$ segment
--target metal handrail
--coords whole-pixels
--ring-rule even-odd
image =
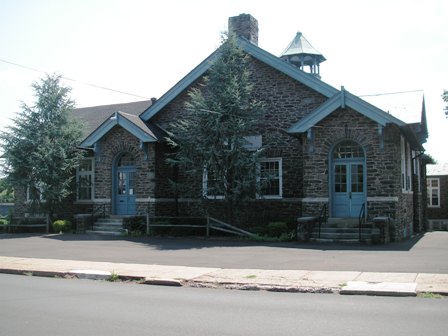
[[[363,203],[360,211],[358,219],[359,219],[359,241],[361,241],[362,235],[362,224],[366,223],[365,222],[365,203]]]
[[[105,218],[106,216],[106,204],[105,202],[103,203],[94,203],[92,206],[92,211],[91,216],[90,227],[93,228],[95,220],[96,220],[95,217],[97,216],[100,218]]]
[[[318,237],[320,240],[321,232],[321,228],[322,222],[326,222],[327,205],[328,204],[324,203],[321,209],[318,220],[319,222],[319,226]]]

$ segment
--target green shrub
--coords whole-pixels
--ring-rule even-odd
[[[280,237],[281,235],[289,232],[288,226],[286,222],[282,222],[278,221],[280,222],[272,222],[268,223],[267,227],[266,234],[271,237]]]
[[[62,232],[69,232],[71,229],[71,222],[67,220],[55,220],[57,221],[53,222],[53,231],[57,233]]]

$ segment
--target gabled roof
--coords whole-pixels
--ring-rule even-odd
[[[249,55],[279,71],[297,81],[327,97],[331,97],[339,91],[310,74],[303,72],[296,67],[273,55],[241,37],[237,37],[238,45]],[[159,99],[154,105],[147,108],[140,116],[143,120],[148,121],[198,79],[210,68],[214,59],[219,53],[219,48],[214,52],[201,63],[181,80]]]
[[[126,103],[106,105],[96,106],[91,107],[79,108],[73,110],[72,115],[75,119],[82,121],[82,126],[83,136],[86,137],[89,135],[103,123],[105,119],[109,117],[113,112],[117,111],[121,111],[129,114],[138,116],[150,106],[151,106],[152,102],[151,100],[144,100],[146,101],[141,101]]]
[[[158,139],[152,130],[137,116],[119,111],[114,113],[105,121],[82,142],[79,146],[81,148],[91,148],[103,137],[113,128],[118,125],[122,127],[129,132],[138,138],[141,142],[156,142]]]
[[[335,94],[328,100],[319,107],[303,118],[289,129],[287,133],[303,133],[312,127],[316,125],[322,120],[339,108],[349,107],[365,116],[383,126],[390,123],[396,124],[397,126],[402,127],[406,125],[404,122],[359,98],[342,88],[341,90]]]

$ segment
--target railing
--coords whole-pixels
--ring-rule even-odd
[[[361,208],[360,211],[358,219],[359,221],[359,241],[361,241],[362,237],[362,225],[365,224],[365,203],[363,203]]]
[[[205,229],[206,237],[210,236],[209,235],[209,223],[208,218],[204,217],[181,217],[159,216],[151,216],[147,215],[146,230],[146,234],[150,236],[150,228],[201,228]]]
[[[327,205],[328,204],[324,203],[321,209],[318,219],[319,225],[318,238],[320,238],[321,234],[321,229],[322,223],[326,223],[327,221]]]
[[[146,234],[150,236],[151,228],[201,228],[205,230],[205,237],[209,237],[211,229],[219,231],[247,237],[255,237],[254,234],[239,228],[238,227],[208,216],[206,217],[179,217],[157,216],[147,216],[146,230]]]
[[[106,216],[106,207],[107,203],[94,203],[92,207],[91,219],[90,224],[90,228],[93,228],[96,218],[105,218]]]

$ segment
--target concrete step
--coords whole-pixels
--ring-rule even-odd
[[[321,227],[321,232],[323,232],[331,234],[331,233],[335,234],[342,233],[340,234],[347,233],[359,233],[359,228],[337,228]],[[371,234],[376,229],[368,228],[361,228],[361,233]],[[318,227],[314,227],[312,233],[316,233],[320,232]]]
[[[89,234],[106,235],[112,235],[116,236],[123,235],[127,233],[127,230],[122,229],[121,231],[112,231],[96,230],[95,228],[92,230],[86,230],[86,233]]]
[[[320,238],[318,234],[313,234],[312,233],[311,238],[332,239],[334,240],[349,239],[359,240],[359,233],[328,233],[320,232]],[[372,235],[370,234],[361,234],[361,239],[366,238],[371,239]]]
[[[331,225],[334,224],[341,224],[354,225],[358,225],[359,223],[359,218],[355,217],[340,217],[342,218],[336,217],[331,217],[327,219],[327,223]]]
[[[321,224],[319,237],[319,225],[314,226],[313,230],[311,233],[310,240],[321,242],[343,242],[350,243],[359,242],[359,218],[328,218],[327,222]],[[373,223],[370,222],[361,224],[361,241],[371,243],[373,235],[379,234],[379,230],[374,227]]]
[[[343,228],[352,229],[359,229],[359,223],[354,224],[346,223],[322,223],[321,226],[321,228],[336,228],[345,229]],[[373,224],[374,223],[365,223],[360,226],[364,229],[371,229],[374,227]],[[319,227],[320,226],[316,224],[315,227]]]
[[[312,242],[325,243],[345,243],[349,244],[360,243],[365,243],[369,244],[372,243],[372,239],[369,237],[362,237],[361,242],[360,242],[358,238],[354,239],[342,239],[322,238],[310,238],[311,243]]]
[[[119,235],[127,234],[127,230],[123,229],[123,218],[119,217],[108,217],[104,218],[98,218],[94,224],[91,230],[87,230],[86,233],[90,234]]]
[[[119,231],[123,229],[123,227],[121,226],[114,226],[102,225],[98,225],[94,224],[92,228],[95,230],[108,231]]]
[[[105,218],[99,218],[95,221],[98,223],[109,223],[113,224],[122,225],[123,223],[123,219],[121,218],[113,218],[107,217]]]
[[[94,225],[95,226],[109,228],[117,229],[118,228],[122,228],[123,226],[123,224],[122,223],[118,224],[117,223],[99,222],[95,222]]]

